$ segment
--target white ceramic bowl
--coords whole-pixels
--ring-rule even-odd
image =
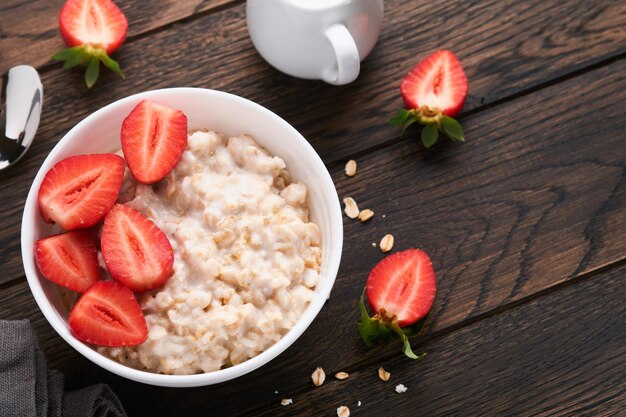
[[[213,90],[192,88],[171,88],[141,93],[117,101],[88,116],[66,134],[47,157],[34,180],[28,195],[23,214],[21,236],[22,257],[28,283],[38,305],[52,327],[75,349],[94,363],[114,373],[132,380],[154,385],[176,387],[204,386],[233,379],[260,367],[277,356],[291,345],[307,328],[319,312],[330,294],[338,269],[342,252],[343,234],[342,216],[337,194],[330,176],[319,156],[306,140],[288,123],[267,109],[246,99],[230,94]],[[112,152],[120,148],[120,132],[122,121],[141,99],[148,99],[181,110],[187,115],[190,129],[206,128],[231,135],[250,134],[272,154],[284,159],[292,176],[308,186],[311,218],[320,228],[322,239],[321,279],[316,289],[316,296],[293,328],[277,343],[261,354],[240,364],[214,372],[192,375],[163,375],[137,370],[118,363],[104,356],[72,335],[67,322],[69,312],[60,299],[58,287],[42,277],[34,260],[33,249],[36,241],[53,233],[55,229],[42,220],[37,208],[37,194],[44,175],[55,163],[71,155]]]

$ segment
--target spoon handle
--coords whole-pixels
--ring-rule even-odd
[[[40,120],[43,101],[43,87],[37,72],[32,66],[20,65],[11,68],[3,77],[2,82],[0,117],[0,140],[2,147],[0,159],[7,159],[0,164],[9,165],[17,161],[26,151],[34,139]],[[7,155],[9,150],[20,151],[19,155]],[[0,169],[5,167],[0,165]]]

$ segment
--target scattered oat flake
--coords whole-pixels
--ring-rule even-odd
[[[403,393],[407,391],[407,387],[402,384],[398,384],[395,388],[395,391],[398,393]]]
[[[317,367],[313,373],[312,372],[311,378],[313,382],[314,385],[319,387],[320,386],[324,383],[325,379],[325,374],[324,370],[320,367]]]
[[[372,247],[376,247],[377,245],[377,243],[376,242],[372,242]]]
[[[337,408],[337,416],[340,417],[349,417],[350,415],[350,411],[348,407],[346,406],[339,406],[341,407]]]
[[[386,234],[381,240],[379,245],[382,252],[385,253],[390,251],[393,247],[394,241],[394,236],[390,234]]]
[[[348,378],[349,376],[349,374],[345,372],[339,372],[335,374],[335,378],[340,379],[338,380],[343,380]]]
[[[348,197],[343,199],[345,206],[344,212],[349,218],[354,219],[358,217],[360,212],[357,205],[355,201],[352,197]]]
[[[351,177],[355,175],[356,173],[357,168],[357,164],[355,160],[349,160],[346,165],[345,168],[345,172],[347,176]]]
[[[379,367],[378,371],[378,375],[381,380],[385,382],[387,382],[390,378],[390,373],[386,371],[383,367]]]
[[[284,406],[289,406],[287,405],[293,404],[293,400],[290,398],[288,399],[282,399],[281,401],[281,405]]]
[[[366,222],[369,220],[374,216],[374,212],[373,211],[369,209],[365,209],[360,212],[358,217],[361,222]]]
[[[386,214],[384,214],[383,213],[382,218],[386,218]]]
[[[362,403],[360,402],[362,401],[358,401],[357,406],[360,407]]]
[[[278,390],[277,391],[276,389],[275,394],[278,394]]]

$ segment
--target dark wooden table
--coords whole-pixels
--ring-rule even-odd
[[[39,68],[45,89],[44,112],[36,142],[23,162],[0,175],[0,319],[31,319],[50,366],[65,372],[68,390],[103,381],[113,387],[131,416],[334,415],[338,405],[349,405],[353,416],[625,415],[626,404],[626,1],[452,0],[446,2],[387,0],[383,34],[356,82],[344,88],[291,78],[275,71],[260,58],[250,42],[245,23],[244,0],[118,0],[130,23],[128,42],[115,54],[128,76],[124,81],[107,72],[91,92],[84,89],[81,70],[63,71],[48,58],[63,45],[57,34],[57,16],[62,0],[3,0],[0,5],[0,72],[15,64],[31,64]],[[236,381],[195,389],[167,389],[138,384],[104,371],[71,349],[49,326],[36,305],[25,280],[20,257],[20,219],[27,191],[41,162],[65,132],[91,112],[119,98],[145,90],[176,86],[206,87],[236,93],[264,105],[292,123],[316,148],[331,173],[341,197],[352,195],[362,208],[372,208],[377,215],[367,224],[346,220],[343,260],[331,298],[307,332],[278,359]],[[369,271],[384,255],[371,245],[388,232],[396,236],[394,250],[418,246],[432,255],[439,291],[424,335],[414,343],[416,350],[430,353],[424,361],[415,363],[403,357],[398,344],[367,350],[356,333],[357,300]],[[460,57],[470,81],[470,94],[460,119],[466,129],[466,144],[443,142],[427,152],[411,132],[403,138],[385,120],[401,105],[398,82],[420,58],[437,49],[450,48]],[[329,380],[317,389],[311,383],[310,374],[319,365],[331,375],[340,370],[351,373],[346,381]],[[358,160],[358,176],[349,179],[342,171],[348,158]],[[382,365],[392,373],[389,383],[379,382],[376,369]],[[399,382],[409,388],[403,395],[393,392]],[[293,404],[282,408],[281,398],[293,398]]]

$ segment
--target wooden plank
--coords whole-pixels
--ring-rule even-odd
[[[0,293],[0,318],[30,317],[34,321],[50,361],[71,376],[67,379],[78,385],[103,380],[111,383],[127,396],[150,397],[150,403],[167,415],[175,414],[180,400],[209,407],[217,413],[233,414],[233,404],[216,400],[233,397],[239,391],[249,394],[245,397],[238,395],[237,406],[242,409],[273,404],[283,393],[304,390],[311,367],[322,363],[332,372],[345,368],[349,372],[381,358],[398,357],[398,346],[366,350],[355,332],[357,298],[370,269],[383,255],[370,245],[388,232],[396,236],[396,250],[414,246],[424,248],[432,257],[438,279],[438,294],[426,334],[430,335],[489,312],[534,293],[622,259],[626,251],[623,235],[626,230],[626,189],[624,185],[626,151],[622,145],[626,116],[626,98],[612,92],[626,89],[626,63],[625,59],[546,89],[468,117],[468,135],[477,138],[462,145],[453,144],[426,152],[413,142],[403,142],[361,158],[356,178],[345,177],[342,164],[333,164],[330,169],[341,196],[353,195],[362,208],[372,208],[377,215],[367,224],[346,220],[344,259],[330,300],[306,333],[276,361],[233,383],[181,392],[145,387],[115,377],[82,360],[54,335],[29,296],[25,282]],[[0,263],[10,265],[17,250],[17,241],[0,240]],[[595,124],[588,123],[588,109],[594,109]],[[12,226],[6,220],[0,226],[4,231]],[[542,111],[537,113],[534,103],[542,103]]]
[[[25,283],[19,283],[1,293],[0,319],[28,318],[33,322],[50,365],[64,371],[68,390],[103,381],[112,385],[131,416],[166,411],[168,416],[187,415],[194,410],[212,411],[212,415],[330,415],[338,405],[347,404],[355,415],[379,415],[380,410],[388,410],[387,416],[405,416],[408,410],[419,409],[422,416],[441,415],[577,415],[612,416],[626,406],[624,393],[625,355],[623,324],[626,268],[620,267],[600,277],[592,278],[513,310],[485,320],[422,346],[429,356],[418,364],[395,356],[393,360],[371,360],[357,367],[333,368],[325,365],[330,352],[342,349],[341,343],[328,347],[314,363],[301,361],[299,367],[268,374],[268,368],[276,368],[278,364],[271,364],[239,381],[206,388],[176,390],[144,386],[114,376],[96,367],[74,351],[54,333],[36,308]],[[313,388],[308,378],[313,366],[325,366],[328,380],[322,388]],[[385,385],[376,378],[377,366],[383,366],[392,373],[391,381]],[[351,376],[347,381],[337,382],[331,375],[338,370],[348,370]],[[406,395],[399,396],[392,391],[399,382],[410,388]],[[293,398],[295,404],[285,409],[278,405],[282,398]],[[274,377],[290,376],[291,386]],[[238,401],[221,401],[225,395]]]
[[[320,82],[302,81],[280,74],[265,63],[253,48],[246,29],[244,4],[198,18],[128,44],[118,55],[128,77],[125,82],[109,73],[90,95],[86,93],[81,81],[82,71],[77,70],[67,74],[59,69],[45,75],[44,83],[50,96],[56,97],[51,118],[55,134],[48,136],[48,131],[41,132],[51,141],[96,108],[124,96],[149,89],[176,86],[193,86],[220,89],[248,97],[276,111],[302,131],[328,162],[399,137],[397,129],[386,125],[386,120],[401,104],[398,88],[401,77],[426,53],[444,47],[456,51],[466,68],[470,83],[470,93],[465,110],[471,110],[559,77],[578,69],[626,52],[626,14],[616,1],[591,5],[583,0],[564,2],[504,2],[495,0],[474,3],[457,0],[453,3],[434,5],[389,1],[384,31],[377,47],[364,64],[362,76],[352,85],[337,88]],[[440,17],[452,13],[457,17],[451,17],[444,28]],[[570,34],[567,41],[560,41],[563,31]]]
[[[412,61],[409,55],[444,46],[457,50],[467,66],[472,92],[467,107],[473,110],[482,102],[488,103],[623,51],[626,47],[626,37],[614,36],[626,32],[626,14],[615,13],[615,3],[578,5],[572,0],[566,14],[559,3],[550,3],[460,2],[445,7],[466,15],[472,24],[455,24],[445,29],[435,25],[444,5],[417,5],[390,1],[387,16],[387,25],[379,46],[365,64],[362,79],[350,86],[338,88],[319,83],[296,80],[280,74],[261,61],[249,41],[245,27],[243,4],[201,17],[129,44],[120,55],[122,63],[128,70],[128,79],[123,81],[108,73],[91,93],[82,86],[82,71],[65,72],[57,69],[42,74],[46,94],[44,114],[35,144],[21,163],[9,171],[0,173],[0,196],[6,203],[0,222],[0,238],[9,242],[9,246],[0,249],[0,258],[8,262],[0,282],[18,278],[22,272],[16,249],[19,235],[19,218],[29,186],[41,162],[64,133],[93,110],[129,94],[155,88],[186,85],[217,88],[251,98],[277,112],[301,130],[328,164],[398,137],[398,129],[384,124],[387,117],[399,103],[396,85],[406,68],[398,63]],[[507,119],[478,130],[471,117],[463,121],[468,131],[468,141],[475,141],[496,126],[500,127],[507,122],[522,129],[526,122],[518,113],[510,113]],[[545,48],[535,49],[520,41],[540,27]],[[576,28],[569,43],[562,45],[549,41],[568,28]],[[500,16],[501,24],[491,28],[484,20],[488,16]],[[413,146],[413,133],[401,142]],[[523,18],[503,18],[517,15]]]
[[[3,0],[0,10],[0,75],[13,65],[26,64],[37,67],[43,66],[55,52],[63,48],[63,43],[58,33],[58,15],[65,0],[37,0],[33,1],[15,0]],[[128,18],[129,22],[128,36],[133,37],[178,20],[183,19],[200,12],[204,12],[238,0],[162,0],[156,1],[134,0],[116,2]]]
[[[275,400],[264,406],[240,415],[269,416],[283,415],[304,416],[334,415],[337,406],[347,405],[355,416],[380,416],[383,409],[385,416],[568,416],[576,415],[597,416],[622,416],[626,407],[626,305],[626,267],[622,267],[589,279],[477,323],[422,346],[429,354],[422,362],[414,363],[407,359],[398,357],[387,361],[371,361],[365,366],[350,373],[349,379],[340,382],[331,378],[319,388],[313,388],[309,381],[303,381],[298,387],[309,386],[306,392],[293,392],[293,405],[284,408]],[[387,383],[378,380],[377,370],[380,365],[392,374]],[[393,390],[398,383],[408,387],[407,393],[399,394]],[[315,365],[324,366],[322,360]]]
[[[112,385],[131,416],[160,411],[169,416],[186,415],[192,411],[211,411],[213,415],[330,415],[338,405],[348,405],[355,415],[374,416],[382,410],[388,410],[387,416],[406,416],[409,409],[419,409],[422,416],[478,415],[579,415],[614,416],[626,407],[625,385],[626,347],[623,325],[626,315],[623,301],[626,296],[626,267],[622,266],[457,331],[419,346],[429,354],[423,362],[414,363],[398,356],[384,360],[371,359],[357,367],[326,366],[331,353],[342,349],[342,343],[329,345],[314,362],[299,361],[299,367],[287,369],[275,363],[239,380],[212,387],[178,390],[146,386],[130,382],[97,368],[68,347],[52,330],[36,308],[24,282],[3,291],[0,318],[28,318],[33,322],[50,365],[65,372],[68,390],[103,381]],[[309,376],[315,366],[326,367],[327,381],[321,388],[312,388]],[[385,384],[378,380],[375,372],[380,365],[392,373],[391,380]],[[331,375],[340,370],[349,371],[350,379],[337,382]],[[400,382],[409,388],[407,394],[399,395],[392,390]],[[294,404],[285,409],[278,404],[282,398],[293,398]],[[310,349],[309,345],[300,347],[300,356]],[[275,377],[288,377],[290,385]],[[238,401],[222,401],[226,397]],[[278,367],[279,372],[267,372]]]

